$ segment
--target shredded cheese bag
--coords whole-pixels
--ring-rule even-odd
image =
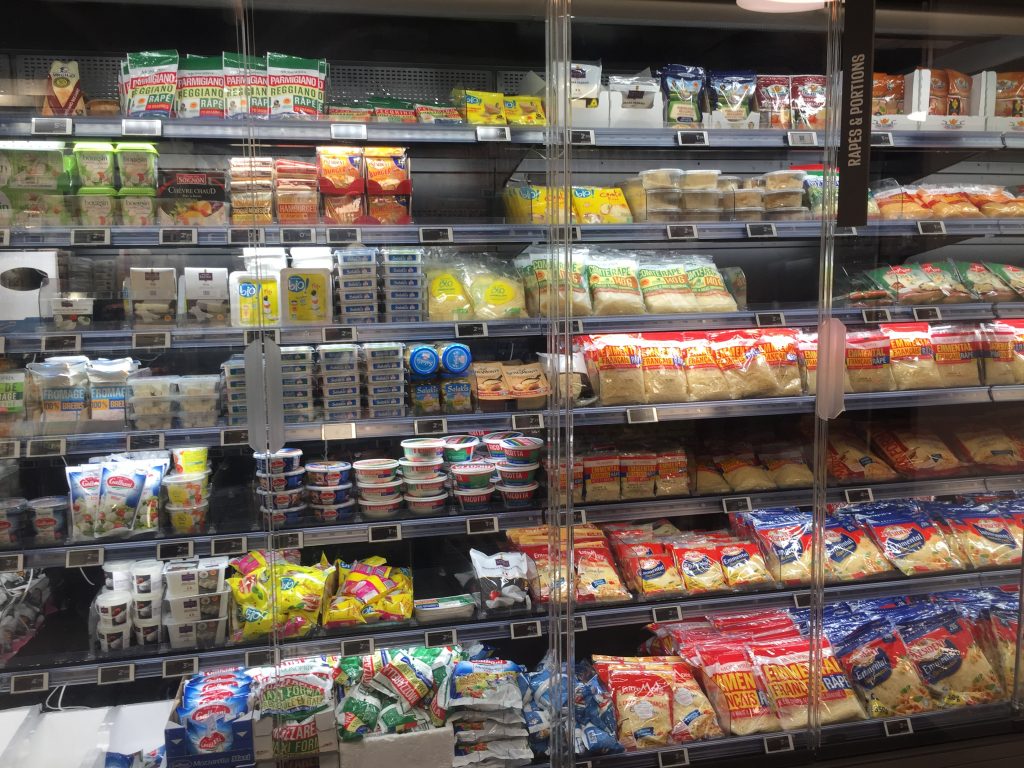
[[[776,383],[775,396],[799,396],[803,393],[798,356],[797,333],[794,329],[781,328],[760,332],[760,340],[767,361]]]
[[[988,269],[984,264],[975,262],[954,262],[966,286],[984,301],[996,303],[1014,301],[1018,300],[1017,294],[997,275]]]
[[[643,372],[644,388],[644,402],[651,404],[678,403],[687,401],[688,390],[684,366],[680,348],[674,344],[644,339],[640,342],[641,367]]]
[[[736,736],[775,732],[780,729],[780,723],[769,707],[767,695],[758,687],[752,665],[743,646],[732,641],[697,645],[705,687],[720,723],[726,732]]]
[[[686,372],[687,384],[687,399],[689,402],[727,400],[735,397],[711,347],[707,334],[699,333],[685,333],[681,335],[680,354]]]
[[[759,463],[753,453],[749,452],[718,455],[713,457],[716,465],[733,492],[747,492],[767,490],[773,490],[777,487],[769,474]]]
[[[595,315],[636,315],[645,313],[645,307],[637,276],[637,265],[635,259],[622,256],[611,257],[592,254],[587,263],[587,279]]]
[[[828,518],[824,535],[824,541],[826,554],[825,567],[827,582],[848,582],[857,581],[885,573],[891,573],[894,569],[885,558],[866,530],[852,519],[844,517],[836,518]]]
[[[961,569],[963,564],[955,558],[941,531],[925,517],[919,515],[904,505],[890,505],[889,509],[876,511],[863,515],[862,519],[879,548],[894,566],[907,576]]]
[[[956,616],[955,610],[933,620],[923,619],[908,626],[901,626],[900,633],[907,647],[909,654],[924,682],[940,705],[945,708],[969,706],[1002,699],[1003,691],[996,674],[964,620]]]
[[[695,480],[696,492],[697,496],[727,494],[731,492],[731,488],[720,473],[711,457],[703,456],[697,458]]]
[[[701,312],[718,313],[737,312],[736,302],[726,287],[724,279],[719,271],[715,266],[711,257],[695,255],[686,258],[683,262],[691,289]]]
[[[908,477],[936,477],[954,474],[964,469],[966,465],[957,459],[953,451],[934,433],[928,430],[917,430],[898,426],[888,429],[883,429],[872,434],[872,444],[886,460],[899,472]]]
[[[622,454],[620,458],[620,476],[621,498],[625,500],[654,498],[656,494],[656,484],[658,476],[658,454],[651,452],[638,452],[630,451]]]
[[[700,312],[701,308],[692,290],[685,267],[676,260],[658,260],[650,258],[641,260],[638,272],[639,285],[647,312],[654,314],[679,314]]]
[[[1005,688],[1009,690],[1014,685],[1017,656],[1018,615],[1015,611],[991,610],[989,616],[989,621],[995,647],[995,654],[999,671]]]
[[[868,271],[868,276],[880,287],[887,290],[896,296],[898,303],[911,305],[932,304],[941,302],[944,297],[943,291],[916,265],[893,265]]]
[[[960,426],[952,435],[950,442],[964,460],[984,468],[989,468],[996,471],[1013,472],[1024,470],[1024,447],[1021,442],[997,427],[983,425],[969,426]]]
[[[770,697],[774,712],[784,730],[804,729],[808,724],[810,661],[810,641],[806,638],[784,638],[770,642],[756,641],[750,645],[750,650],[760,682]],[[819,722],[824,725],[864,719],[865,714],[847,677],[826,641],[821,654],[821,685],[819,695]]]
[[[656,497],[670,496],[690,496],[689,457],[685,449],[660,451],[657,456]]]
[[[1021,561],[1021,545],[1015,536],[1008,521],[998,512],[969,508],[957,508],[947,513],[946,518],[964,553],[974,567],[978,569],[1000,566],[1018,565]]]
[[[978,362],[980,355],[980,337],[977,328],[963,325],[933,325],[930,329],[934,358],[942,387],[964,387],[981,385]]]
[[[985,386],[1024,384],[1024,336],[1020,336],[1020,344],[1018,348],[1018,328],[1009,321],[997,321],[990,324],[985,324],[981,326],[982,344],[981,354]]]
[[[432,263],[425,266],[428,300],[428,317],[434,321],[455,321],[473,318],[473,307],[469,295],[459,276],[459,271],[455,264],[441,263]]]
[[[674,553],[678,567],[683,577],[685,587],[688,593],[699,594],[710,592],[725,591],[728,587],[720,562],[713,554],[713,550],[698,547],[694,548],[675,548]]]
[[[594,344],[588,356],[597,372],[597,383],[596,388],[601,405],[605,406],[639,404],[644,402],[644,376],[641,364],[641,352],[637,337],[621,335],[594,337]]]
[[[889,338],[891,368],[898,390],[910,390],[939,388],[943,387],[931,342],[929,327],[927,323],[882,324],[881,329]]]
[[[910,658],[907,648],[900,636],[885,630],[882,621],[871,621],[853,632],[835,647],[835,652],[866,707],[868,715],[873,718],[911,715],[931,711],[935,708],[928,691]]]
[[[607,548],[603,546],[586,546],[574,548],[576,576],[576,593],[578,601],[594,601],[601,602],[630,600],[632,596],[622,583],[612,561],[611,555]]]
[[[811,577],[812,547],[811,521],[809,516],[797,512],[766,516],[754,520],[755,532],[762,549],[769,570],[774,579],[786,585],[797,585],[809,583]]]
[[[783,489],[812,487],[813,483],[813,474],[805,461],[801,450],[797,447],[775,446],[767,446],[758,451],[758,457],[764,465],[768,475],[778,488]]]
[[[764,397],[771,397],[779,394],[778,382],[773,374],[757,331],[753,330],[732,330],[710,333],[711,346],[719,366],[724,375],[733,399]]]
[[[816,394],[816,385],[818,358],[818,334],[800,332],[797,336],[797,353],[803,390],[810,395]]]
[[[733,588],[759,588],[767,586],[773,586],[775,583],[756,544],[736,542],[724,545],[714,550],[729,586]]]
[[[559,316],[567,314],[573,317],[583,317],[592,315],[592,308],[588,286],[585,261],[582,254],[574,252],[568,270],[562,261],[557,258],[553,259],[545,250],[534,254],[532,260],[538,300],[538,313],[544,317]]]
[[[586,501],[591,503],[598,502],[612,502],[620,500],[621,496],[620,476],[621,470],[620,459],[617,454],[603,452],[582,457],[583,479]]]
[[[866,482],[887,482],[897,479],[897,473],[867,447],[864,441],[847,430],[834,428],[828,431],[828,469],[831,476],[841,483]]]
[[[846,333],[845,356],[846,376],[845,391],[854,393],[870,392],[895,391],[897,387],[893,376],[890,358],[890,342],[886,334],[876,330],[851,332]]]
[[[467,286],[473,308],[473,318],[479,320],[497,320],[518,318],[527,315],[526,297],[521,277],[515,267],[504,263],[498,259],[484,255],[477,255],[472,261],[464,265],[461,274],[463,285]]]
[[[930,283],[943,293],[943,303],[959,303],[970,302],[975,300],[971,293],[963,284],[955,268],[951,262],[924,263],[917,265],[927,277]]]
[[[627,751],[665,746],[669,745],[672,728],[670,689],[664,679],[656,674],[634,670],[611,670],[609,677],[609,684],[612,690],[618,728],[618,740]]]

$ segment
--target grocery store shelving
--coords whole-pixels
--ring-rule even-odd
[[[493,509],[476,513],[464,514],[454,509],[447,516],[429,517],[402,515],[384,520],[366,520],[282,530],[271,533],[264,530],[230,531],[207,535],[185,537],[170,535],[164,538],[82,541],[66,547],[52,547],[20,550],[24,568],[64,567],[68,562],[87,562],[86,552],[103,551],[98,559],[103,562],[141,559],[176,557],[190,549],[192,556],[206,556],[218,554],[237,554],[256,549],[273,548],[277,534],[291,541],[294,534],[300,533],[302,546],[325,546],[339,544],[369,542],[378,528],[399,528],[387,531],[388,536],[406,539],[467,534],[477,520],[485,523],[483,531],[506,530],[542,524],[545,513],[539,508],[507,510],[497,504]],[[5,550],[0,553],[0,561],[16,552]]]
[[[296,245],[300,246],[342,244],[333,240],[332,229],[345,229],[345,242],[354,242],[353,229],[357,229],[359,241],[368,245],[532,243],[547,240],[547,226],[499,223],[481,224],[453,224],[433,222],[411,225],[392,225],[288,227],[270,226],[257,228],[254,242],[270,245]],[[574,238],[581,243],[675,242],[682,248],[693,248],[696,241],[817,240],[822,234],[821,220],[745,222],[694,222],[695,237],[679,237],[678,224],[651,223],[588,225],[574,227]],[[161,243],[161,227],[109,227],[109,239],[89,240],[87,236],[99,232],[102,236],[107,230],[88,227],[60,227],[14,228],[9,231],[9,248],[43,248],[66,247],[76,245],[92,248],[182,247],[180,243]],[[876,221],[853,232],[859,237],[893,238],[897,237],[962,238],[1004,236],[1024,236],[1023,219],[963,219],[942,221],[944,233],[923,234],[916,221]],[[250,232],[245,227],[208,227],[197,228],[195,247],[229,246],[232,230]],[[291,230],[302,232],[300,241],[287,239]],[[305,237],[311,229],[315,238]],[[236,245],[248,244],[234,239]]]
[[[426,633],[453,631],[457,641],[463,642],[540,637],[548,632],[550,621],[544,607],[536,607],[534,612],[485,617],[481,620],[449,624],[381,624],[297,640],[282,640],[280,646],[282,658],[315,654],[351,654],[353,644],[371,641],[360,653],[366,653],[375,648],[394,647],[427,642]],[[770,607],[790,607],[796,604],[806,604],[807,587],[798,587],[734,594],[683,597],[653,601],[635,601],[616,605],[580,603],[574,613],[585,617],[586,629],[641,625],[657,620]],[[41,671],[49,672],[49,685],[95,684],[100,668],[132,664],[134,678],[163,676],[163,663],[198,656],[200,669],[212,669],[245,663],[246,647],[203,650],[201,654],[172,651],[161,646],[161,651],[155,653],[152,648],[136,648],[117,657],[86,654],[83,659],[62,658],[51,668],[30,666],[20,669],[10,669],[0,676],[0,692],[10,691],[10,676]],[[1020,573],[1012,568],[983,572],[940,574],[911,578],[897,578],[825,588],[826,599],[835,600],[874,594],[924,594],[951,589],[982,588],[1017,582]]]
[[[269,141],[326,142],[364,141],[390,144],[471,143],[506,143],[532,145],[545,143],[545,127],[510,126],[507,134],[496,138],[486,130],[480,135],[474,125],[397,124],[381,123],[345,123],[332,121],[328,115],[318,120],[229,120],[211,119],[129,120],[127,126],[121,116],[77,117],[70,121],[70,135],[34,135],[31,115],[0,115],[0,137],[19,139],[43,138],[57,140],[134,137],[152,130],[151,138],[198,140],[242,140],[250,138]],[[875,144],[875,149],[941,149],[992,150],[1022,144],[1019,134],[993,131],[902,131],[875,131],[893,136],[891,146]],[[751,149],[819,149],[824,144],[824,134],[816,132],[812,144],[805,138],[791,143],[789,132],[780,130],[708,129],[706,143],[687,144],[685,148],[697,151],[708,148]],[[586,145],[601,147],[683,148],[677,136],[679,132],[702,131],[700,127],[679,126],[659,128],[593,128],[593,145],[587,136]]]

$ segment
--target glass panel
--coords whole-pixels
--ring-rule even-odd
[[[952,740],[1007,728],[1016,683],[1021,545],[1017,515],[1019,415],[1015,402],[1015,308],[1020,300],[1013,283],[1020,265],[1014,220],[1021,157],[1014,147],[1014,71],[1018,66],[1021,29],[1002,2],[975,5],[969,18],[956,3],[931,3],[927,12],[905,10],[901,3],[879,2],[875,21],[870,163],[866,226],[831,232],[824,250],[833,278],[824,284],[822,308],[838,343],[826,353],[824,332],[820,338],[819,412],[831,420],[818,423],[818,454],[822,463],[815,521],[825,527],[823,632],[838,663],[822,659],[821,746],[824,756],[856,749],[886,749],[891,742],[878,738],[936,732]],[[837,725],[829,703],[840,674],[847,676],[869,720]],[[840,218],[847,175],[839,146]],[[832,414],[823,405],[832,399],[843,402]],[[847,6],[846,31],[857,25]]]
[[[800,352],[816,334],[826,115],[826,14],[821,11],[776,15],[751,12],[725,3],[682,8],[575,3],[573,13],[570,79],[571,179],[566,191],[578,231],[565,271],[581,278],[570,305],[573,336],[564,343],[581,384],[571,400],[569,453],[580,480],[571,504],[572,612],[588,629],[569,640],[569,658],[586,682],[596,668],[603,695],[615,702],[614,741],[576,742],[579,763],[622,748],[636,764],[678,765],[735,756],[808,749],[812,742],[805,716],[809,647],[787,609],[808,605],[810,592],[814,376],[801,375]],[[789,633],[804,643],[786,663],[791,677],[772,676],[774,638]],[[788,515],[787,528],[808,526],[794,548],[779,550],[776,536],[760,524]],[[597,726],[591,711],[575,708],[576,727]]]

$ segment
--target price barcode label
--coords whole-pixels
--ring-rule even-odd
[[[422,244],[450,244],[454,242],[453,229],[450,227],[420,227],[418,231],[419,233],[419,242]]]
[[[872,488],[868,487],[862,488],[851,488],[843,490],[845,498],[848,503],[858,503],[871,502],[874,500]]]
[[[331,136],[332,140],[359,141],[367,141],[367,124],[341,124],[335,123],[330,126]]]
[[[475,535],[495,533],[499,530],[498,525],[498,518],[494,516],[480,517],[467,518],[465,522],[467,535]]]
[[[137,350],[146,349],[166,349],[171,347],[171,332],[145,332],[145,333],[132,333],[132,348]]]
[[[570,131],[570,143],[575,146],[594,146],[596,142],[594,130],[586,129],[574,129]]]
[[[156,559],[163,560],[189,558],[194,555],[194,543],[191,541],[175,541],[171,542],[157,543]]]
[[[817,146],[818,142],[816,133],[812,131],[789,131],[787,134],[787,142],[790,147],[813,147]]]
[[[685,240],[698,238],[698,231],[695,225],[685,224],[687,225],[667,225],[666,232],[666,236],[668,240]]]
[[[10,692],[13,694],[22,694],[47,691],[49,687],[49,682],[48,672],[36,672],[38,673],[17,674],[10,676]]]
[[[104,550],[101,548],[77,548],[67,550],[65,557],[65,567],[72,568],[92,567],[102,565],[104,561]]]
[[[31,134],[38,136],[65,136],[72,135],[73,131],[73,126],[72,119],[68,118],[40,117],[36,117],[31,119]]]
[[[167,659],[162,662],[162,678],[177,678],[195,675],[199,672],[199,657],[190,657],[182,659]]]
[[[658,762],[659,768],[682,768],[690,764],[687,748],[678,748],[680,749],[665,750],[658,752]]]
[[[745,512],[752,511],[751,497],[745,496],[741,497],[727,497],[722,500],[722,505],[724,512],[729,513]]]
[[[945,222],[940,220],[938,221],[917,221],[917,227],[919,234],[924,236],[943,235],[947,234]]]
[[[746,230],[748,238],[756,238],[760,239],[777,238],[777,231],[774,223],[746,223]]]
[[[315,228],[309,227],[303,227],[299,228],[281,228],[280,233],[281,243],[287,245],[308,245],[315,244],[317,241]]]
[[[97,685],[106,685],[128,683],[133,682],[135,678],[135,664],[124,664],[100,667],[97,671]]]
[[[504,126],[476,126],[475,133],[477,142],[511,142],[511,137],[509,128]]]
[[[247,541],[247,537],[243,536],[229,537],[211,539],[210,550],[211,556],[218,556],[243,554],[248,551]]]
[[[341,645],[341,656],[361,656],[373,653],[374,649],[374,638],[360,638],[356,639],[343,641]]]
[[[162,136],[162,124],[160,120],[148,119],[123,119],[121,132],[123,136],[134,136],[157,137]]]
[[[540,621],[527,621],[523,622],[515,622],[510,624],[510,633],[511,639],[521,639],[532,638],[541,636],[542,629]]]
[[[159,241],[161,245],[196,245],[198,242],[198,230],[195,228],[161,228],[159,234]]]
[[[379,543],[395,541],[400,541],[402,538],[402,526],[399,524],[387,524],[383,525],[372,525],[368,527],[367,532],[368,543]]]
[[[427,631],[424,635],[424,645],[427,647],[439,647],[452,646],[457,644],[457,631],[454,629]]]
[[[697,147],[705,147],[710,146],[709,136],[707,131],[676,131],[676,138],[678,146]]]
[[[361,231],[359,228],[342,228],[328,227],[326,231],[326,240],[328,245],[339,244],[352,244],[362,242]]]

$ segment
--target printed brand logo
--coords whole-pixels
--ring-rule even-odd
[[[1017,549],[1016,540],[1008,530],[1000,522],[989,520],[981,520],[974,523],[974,527],[982,537],[999,545],[1008,547],[1012,549]]]
[[[891,676],[892,666],[886,653],[882,650],[868,647],[858,651],[850,658],[853,680],[862,687],[870,689],[876,687],[887,680]]]
[[[710,570],[712,566],[712,562],[706,554],[698,552],[685,552],[683,560],[683,566],[687,575],[694,576],[704,574]]]
[[[107,479],[107,485],[119,488],[125,488],[130,489],[136,487],[133,478],[121,476],[113,476]]]
[[[721,550],[722,558],[722,565],[728,568],[737,566],[746,562],[750,559],[749,553],[744,549],[737,547],[726,547]]]
[[[886,526],[881,532],[882,537],[886,542],[886,548],[900,556],[922,549],[926,543],[923,535],[918,529],[910,529],[902,525]]]
[[[836,531],[827,530],[824,535],[827,553],[830,559],[835,562],[841,562],[854,554],[857,548],[857,542],[847,534]]]
[[[916,663],[922,675],[927,682],[934,683],[952,675],[960,669],[962,662],[960,652],[949,641],[941,642],[935,639],[922,639],[910,645],[909,650],[910,656]]]
[[[301,292],[305,290],[309,283],[307,279],[297,275],[295,276],[290,276],[288,284],[290,292]]]
[[[257,292],[257,287],[254,283],[248,282],[243,282],[239,284],[238,291],[240,296],[244,298],[251,298],[256,296]]]
[[[100,477],[93,475],[83,477],[78,481],[79,485],[83,488],[91,489],[99,487],[100,483]]]

